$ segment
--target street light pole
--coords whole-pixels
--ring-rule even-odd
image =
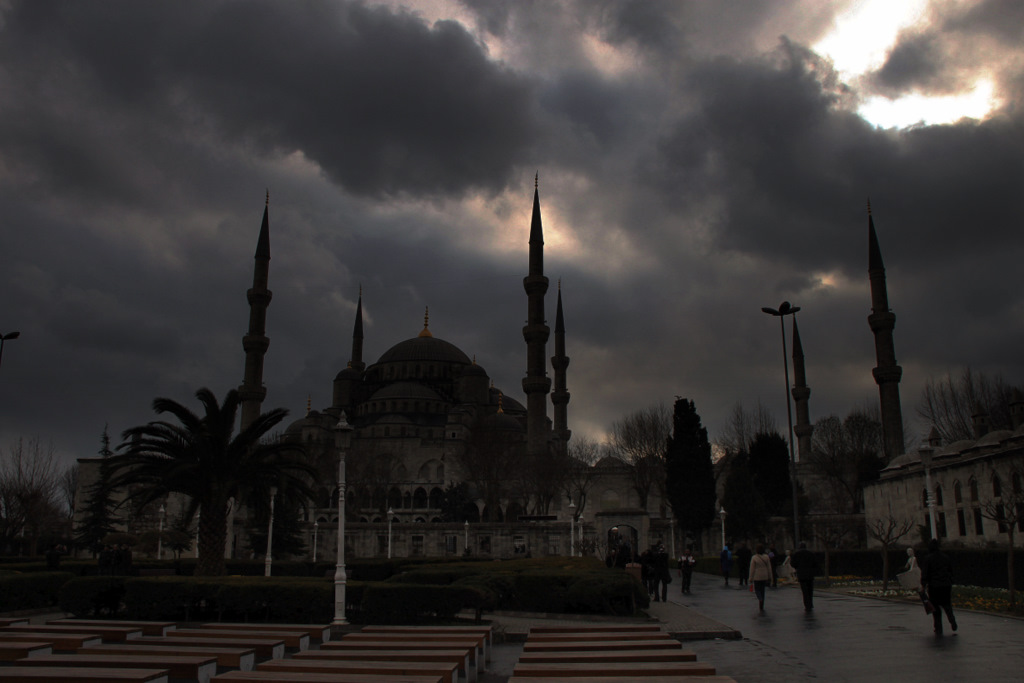
[[[332,625],[342,626],[347,624],[345,613],[345,595],[347,579],[345,568],[344,530],[345,524],[345,496],[346,478],[345,463],[346,453],[353,428],[343,413],[334,428],[339,455],[338,476],[338,520],[337,543],[337,562],[334,580],[335,594],[335,611]]]
[[[726,536],[725,531],[725,521],[727,513],[724,508],[725,507],[720,507],[721,531],[722,540],[721,545],[724,550],[726,544],[725,540]]]
[[[929,516],[930,530],[932,539],[938,539],[937,528],[935,513],[935,501],[933,492],[930,472],[932,463],[934,448],[929,445],[924,445],[919,448],[919,452],[925,475],[925,482],[926,506]]]
[[[161,505],[159,509],[159,517],[158,540],[158,560],[162,560],[162,540],[164,521],[166,510],[164,505]]]
[[[0,362],[2,362],[3,345],[5,341],[17,339],[20,335],[20,332],[16,331],[0,335]]]
[[[793,433],[792,411],[790,399],[790,387],[788,373],[788,365],[784,321],[785,315],[793,315],[800,310],[800,307],[793,306],[787,301],[783,301],[778,310],[767,307],[760,309],[765,313],[779,318],[782,338],[785,380],[785,390],[789,438],[790,464],[790,478],[793,515],[794,547],[798,547],[800,542],[799,523],[798,490]]]
[[[469,522],[467,518],[464,523],[464,550],[467,554],[469,550],[468,534],[469,528]]]
[[[318,521],[315,520],[313,527],[314,531],[313,538],[313,563],[315,564],[317,561],[318,539]]]
[[[393,517],[394,513],[393,508],[389,507],[387,511],[388,519],[388,536],[387,555],[388,559],[392,559],[392,531]]]
[[[575,536],[574,532],[575,518],[574,518],[576,506],[572,500],[570,500],[569,508],[570,512],[570,556],[575,556]]]
[[[277,491],[277,486],[270,486],[270,500],[269,498],[270,510],[268,528],[267,545],[265,561],[265,577],[271,576],[272,560],[273,527],[274,519],[275,498]]]

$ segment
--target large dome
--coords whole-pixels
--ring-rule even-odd
[[[379,359],[378,364],[398,362],[439,362],[471,365],[472,361],[465,353],[449,342],[430,336],[420,336],[406,340],[395,345],[383,353]]]

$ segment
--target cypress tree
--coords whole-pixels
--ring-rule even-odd
[[[691,532],[694,537],[710,526],[715,516],[715,504],[716,494],[711,449],[706,430],[702,425],[693,401],[679,397],[675,402],[673,416],[673,435],[669,438],[666,454],[667,497],[685,537],[685,532]]]

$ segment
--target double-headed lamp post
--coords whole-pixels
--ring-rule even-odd
[[[574,515],[576,506],[572,500],[570,500],[569,508],[570,514],[570,556],[575,556],[575,535],[574,533],[575,519]]]
[[[931,468],[933,457],[934,448],[929,445],[924,445],[919,448],[919,453],[923,467],[925,476],[925,481],[926,507],[928,511],[931,536],[932,539],[938,539],[935,509],[935,500],[932,488],[931,475]]]
[[[164,521],[166,513],[165,506],[162,504],[159,509],[158,545],[158,560],[162,560],[162,542]]]
[[[337,562],[334,580],[335,592],[335,611],[332,625],[342,626],[348,624],[345,614],[345,594],[347,578],[345,568],[345,549],[344,538],[345,516],[345,498],[346,478],[345,463],[346,453],[353,429],[343,413],[334,428],[339,455],[338,476],[338,520],[337,543]]]
[[[12,332],[4,334],[0,334],[0,362],[2,362],[3,345],[5,341],[17,339],[20,335],[20,332],[16,331],[12,331]]]
[[[786,346],[784,319],[785,315],[795,315],[801,307],[793,306],[787,301],[783,301],[777,310],[767,307],[760,309],[765,313],[779,318],[782,335],[785,381],[785,390],[789,438],[790,464],[790,476],[793,517],[794,547],[798,547],[800,543],[798,501],[798,489],[794,446],[792,412],[790,397],[790,387],[788,373],[788,360]]]
[[[392,507],[389,507],[387,511],[388,519],[388,536],[387,555],[388,559],[392,559],[392,528],[393,518],[394,512]]]
[[[268,526],[267,544],[265,560],[265,577],[271,576],[272,560],[273,526],[274,521],[275,499],[277,492],[277,486],[270,486],[269,500],[270,510]]]

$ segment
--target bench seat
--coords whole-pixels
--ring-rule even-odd
[[[61,634],[51,633],[16,633],[0,631],[0,642],[6,643],[35,642],[49,643],[55,651],[73,652],[79,648],[88,646],[101,644],[102,638],[95,634],[77,634],[65,633]]]
[[[201,645],[182,647],[172,650],[163,645],[149,645],[145,643],[133,642],[128,644],[115,644],[99,645],[78,649],[78,654],[110,654],[172,656],[184,655],[205,656],[215,657],[219,670],[230,669],[251,670],[255,664],[255,652],[250,648],[230,648]]]
[[[645,662],[696,661],[696,654],[690,651],[669,649],[659,650],[608,650],[577,652],[523,652],[519,659],[519,663],[545,663],[566,662],[589,663],[612,662],[620,663],[629,662]]]
[[[535,677],[539,676],[558,677],[567,676],[574,677],[603,678],[609,676],[627,676],[636,679],[648,676],[669,675],[716,675],[716,670],[713,665],[702,662],[689,661],[691,662],[679,662],[599,663],[517,663],[512,674],[518,677]]]
[[[624,632],[662,632],[662,626],[655,624],[638,624],[634,625],[614,624],[599,625],[589,624],[584,625],[540,626],[531,626],[527,634],[570,633],[595,633],[611,631]]]
[[[286,648],[301,650],[309,649],[310,639],[309,634],[288,631],[252,630],[218,630],[198,628],[200,629],[176,629],[168,635],[178,638],[228,638],[245,639],[258,638],[283,641]]]
[[[468,650],[462,649],[434,649],[418,650],[405,648],[372,650],[357,648],[325,649],[306,651],[293,655],[293,660],[318,659],[327,659],[357,661],[412,662],[442,662],[454,664],[460,672],[464,681],[472,682],[477,680],[477,670],[470,662]]]
[[[361,629],[360,633],[407,634],[439,634],[443,635],[464,634],[476,634],[484,636],[485,654],[485,661],[489,662],[491,658],[491,649],[493,645],[493,629],[489,626],[457,625],[441,626],[409,626],[387,625],[368,625]]]
[[[0,633],[20,633],[47,634],[51,633],[60,634],[92,634],[100,636],[105,642],[122,642],[142,636],[142,631],[138,628],[99,625],[95,626],[77,625],[67,625],[31,624],[29,625],[16,625],[0,627]]]
[[[226,683],[230,681],[236,683],[439,683],[440,678],[431,676],[400,676],[361,674],[305,673],[274,671],[253,671],[245,672],[235,671],[221,674],[211,679],[211,683]]]
[[[107,668],[91,668],[19,666],[0,667],[0,681],[7,683],[167,683],[169,676],[167,669]]]
[[[258,661],[283,657],[285,652],[285,646],[283,641],[279,639],[266,639],[251,637],[243,638],[209,637],[202,639],[191,637],[178,637],[170,635],[163,637],[144,637],[131,641],[149,645],[180,648],[190,648],[195,646],[212,647],[241,648],[253,651]]]
[[[587,641],[536,642],[528,638],[524,645],[524,652],[588,651],[619,650],[643,650],[660,649],[677,650],[682,648],[682,644],[674,639],[668,638],[666,639],[644,640]]]
[[[15,664],[24,666],[134,668],[139,669],[167,669],[170,677],[178,679],[187,679],[201,683],[207,683],[217,672],[216,658],[208,655],[191,655],[175,653],[148,655],[111,654],[86,652],[79,654],[41,656],[22,660]]]
[[[454,634],[450,635],[440,634],[398,633],[365,633],[360,632],[344,635],[341,640],[323,644],[325,648],[347,643],[366,644],[390,644],[394,647],[399,648],[405,647],[423,649],[433,647],[446,647],[455,648],[468,647],[471,652],[471,662],[479,672],[484,670],[486,636],[482,634]]]
[[[166,635],[168,631],[176,627],[175,622],[144,621],[83,619],[67,618],[47,620],[46,625],[96,626],[113,626],[140,629],[143,635],[154,636],[161,636]]]
[[[52,654],[52,644],[45,642],[22,641],[24,642],[0,642],[0,661],[11,662],[24,658],[35,657]]]
[[[330,625],[289,624],[271,623],[238,623],[214,622],[201,624],[200,628],[205,629],[236,631],[262,631],[306,633],[310,637],[310,641],[316,643],[330,641],[331,631]]]
[[[531,642],[554,642],[577,641],[612,641],[672,639],[671,635],[666,632],[573,632],[571,633],[541,634],[530,634],[527,639]]]
[[[282,671],[345,674],[363,674],[409,676],[439,676],[441,683],[455,683],[457,665],[453,662],[424,662],[366,661],[348,661],[333,659],[293,659],[273,660],[260,664],[255,670],[260,671]]]

